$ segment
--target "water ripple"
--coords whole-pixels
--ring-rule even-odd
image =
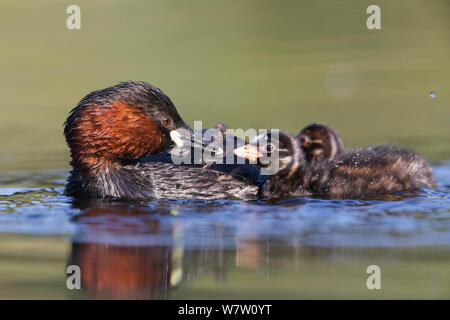
[[[3,185],[0,189],[0,232],[66,235],[79,242],[104,242],[120,245],[152,245],[175,246],[181,244],[186,247],[235,247],[237,242],[249,240],[270,241],[287,246],[307,245],[329,247],[337,246],[396,247],[403,246],[446,245],[450,244],[450,192],[445,186],[450,183],[450,165],[435,168],[441,188],[425,190],[418,196],[402,198],[396,195],[387,200],[327,200],[311,198],[301,198],[272,201],[243,202],[239,201],[179,201],[171,200],[140,203],[132,202],[112,202],[94,201],[78,203],[63,195],[63,183],[66,172],[39,174],[34,184],[39,185],[46,181],[47,187],[24,187],[19,184],[33,185],[33,180],[24,174],[25,180],[20,180],[18,176],[2,178]]]

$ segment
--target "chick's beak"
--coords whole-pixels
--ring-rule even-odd
[[[250,160],[255,160],[263,156],[258,150],[255,146],[248,144],[247,145],[237,148],[233,151],[236,156]]]

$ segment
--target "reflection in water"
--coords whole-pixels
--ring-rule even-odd
[[[171,284],[172,266],[172,258],[178,256],[172,254],[177,251],[165,246],[142,246],[112,245],[108,243],[96,242],[83,242],[83,238],[72,242],[70,264],[78,265],[82,271],[81,285],[88,297],[103,298],[131,299],[146,298],[165,298]],[[87,234],[95,234],[99,231],[103,232],[107,231],[112,236],[119,236],[123,232],[131,232],[135,229],[145,228],[149,234],[157,234],[160,223],[155,219],[145,219],[145,226],[135,224],[131,222],[125,222],[121,225],[116,224],[122,218],[153,214],[140,207],[127,207],[125,203],[107,203],[103,206],[97,207],[89,207],[82,209],[82,213],[76,216],[74,220],[85,225]],[[104,224],[99,221],[104,219]],[[87,204],[78,204],[82,206]],[[103,219],[94,219],[98,217]]]
[[[144,237],[164,233],[160,221],[161,216],[174,214],[170,209],[162,207],[152,209],[142,204],[132,205],[128,202],[115,202],[91,201],[74,204],[82,210],[80,214],[74,217],[73,221],[83,226],[83,235],[76,236],[73,241],[68,265],[78,265],[81,270],[81,286],[87,298],[144,299],[155,299],[168,298],[171,289],[185,282],[191,282],[206,273],[213,272],[216,282],[226,281],[226,269],[230,264],[239,268],[256,269],[268,263],[268,252],[265,242],[259,242],[257,238],[236,240],[236,249],[232,250],[224,248],[224,227],[214,228],[215,246],[190,249],[184,247],[180,228],[171,228],[171,234],[173,246],[136,244],[111,244],[107,239],[119,238],[129,234],[144,233]],[[139,223],[133,222],[137,217]],[[92,207],[94,202],[97,207]]]
[[[152,202],[148,203],[91,201],[74,203],[74,208],[81,211],[71,219],[78,231],[72,236],[72,248],[68,264],[77,264],[81,269],[81,283],[85,298],[155,299],[171,298],[182,287],[186,288],[204,280],[213,281],[210,290],[218,283],[241,282],[229,277],[244,272],[260,275],[260,284],[268,281],[275,285],[280,280],[271,280],[285,273],[293,278],[284,285],[294,290],[285,297],[294,298],[296,292],[322,289],[329,293],[328,283],[349,282],[364,283],[361,277],[368,265],[396,259],[417,265],[421,276],[430,277],[428,267],[421,269],[421,259],[441,259],[441,254],[432,247],[421,248],[419,244],[428,245],[449,243],[449,210],[443,204],[448,202],[443,195],[431,193],[426,206],[416,207],[420,199],[410,198],[393,202],[378,201],[367,203],[359,201],[329,201],[314,199],[292,199],[274,203],[212,202],[180,201]],[[339,267],[343,267],[338,276],[332,272]],[[332,288],[338,295],[341,289],[336,285]],[[449,264],[446,257],[443,261],[446,271]],[[399,267],[400,277],[405,267]],[[446,278],[449,274],[438,271]],[[244,213],[236,213],[238,207]],[[296,281],[303,284],[297,288]],[[317,282],[326,284],[317,287]],[[412,245],[412,250],[404,249]],[[240,281],[246,284],[247,278]],[[307,209],[302,213],[302,206]],[[437,202],[432,201],[434,195]]]
[[[72,246],[71,260],[70,264],[76,264],[81,268],[82,272],[81,283],[82,287],[90,296],[98,298],[136,299],[137,298],[160,298],[165,296],[170,285],[171,267],[171,251],[165,247],[124,247],[98,243],[78,243],[74,242]]]

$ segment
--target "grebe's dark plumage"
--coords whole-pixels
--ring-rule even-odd
[[[378,146],[353,150],[337,154],[334,159],[317,159],[311,162],[307,161],[297,139],[286,133],[279,130],[279,140],[270,142],[278,148],[279,157],[273,160],[279,162],[279,169],[277,173],[269,177],[262,187],[261,195],[268,198],[276,198],[292,196],[311,195],[329,198],[345,198],[360,199],[396,193],[412,192],[424,187],[429,187],[435,183],[431,167],[422,157],[409,151],[393,146]],[[264,147],[268,140],[267,136],[260,136],[253,143],[235,151],[237,155],[247,156],[251,153],[263,158],[267,153]]]
[[[71,153],[72,170],[66,188],[66,194],[78,198],[111,198],[134,199],[168,198],[181,199],[256,199],[258,187],[245,173],[234,174],[218,169],[192,165],[177,165],[170,162],[170,155],[165,152],[174,145],[170,138],[170,132],[181,128],[192,130],[181,118],[171,100],[159,89],[145,82],[126,81],[108,88],[92,92],[82,99],[71,112],[65,124],[64,134]]]
[[[302,148],[307,161],[311,161],[314,159],[334,158],[336,155],[344,152],[344,145],[342,139],[336,130],[327,125],[319,123],[314,123],[307,126],[298,133],[296,137]]]

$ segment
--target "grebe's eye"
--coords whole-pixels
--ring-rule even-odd
[[[264,145],[263,148],[266,153],[270,153],[274,151],[276,147],[271,143],[268,143]]]
[[[172,123],[172,119],[169,117],[164,117],[161,121],[163,126],[166,127],[170,126]]]
[[[299,136],[299,139],[298,139],[300,143],[302,146],[306,146],[308,144],[309,140],[307,136],[303,135]]]

